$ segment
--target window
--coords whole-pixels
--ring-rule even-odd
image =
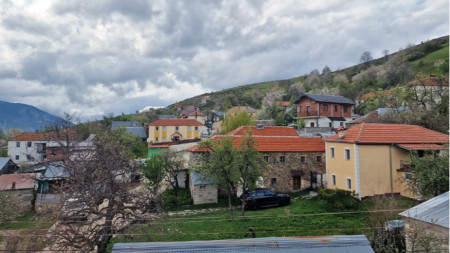
[[[320,163],[322,161],[321,156],[317,156],[316,159],[317,162]]]
[[[30,161],[32,160],[31,155],[27,155],[27,160]]]
[[[336,104],[334,107],[334,111],[337,112],[338,110],[338,106]]]
[[[269,162],[269,157],[268,156],[264,156],[264,160],[265,162]]]
[[[283,163],[285,162],[285,156],[280,156],[280,162]]]
[[[188,131],[191,131],[191,126],[188,126]]]
[[[276,178],[271,178],[271,183],[270,181],[271,186],[275,186],[276,184]]]
[[[177,127],[176,125],[176,131],[180,130],[179,129],[178,125]]]
[[[330,147],[330,157],[333,158],[335,157],[335,151],[334,147]]]
[[[157,136],[155,139],[155,142],[159,142],[159,138]]]
[[[164,125],[162,128],[162,131],[166,131],[166,127]]]
[[[343,111],[344,113],[347,112],[348,109],[347,106],[343,106]]]
[[[32,146],[32,142],[27,142],[27,147],[31,147]]]
[[[328,105],[323,105],[323,111],[328,111]]]
[[[19,160],[19,155],[16,155],[15,158],[15,160]]]
[[[347,189],[350,190],[352,189],[352,183],[350,178],[348,178],[346,179],[347,185]]]
[[[344,126],[344,122],[340,122],[340,126]]]
[[[411,180],[413,177],[413,173],[409,172],[404,172],[403,176],[405,180]]]
[[[196,131],[198,131],[198,127],[196,125],[195,130]]]
[[[16,147],[20,147],[20,142],[16,142]]]
[[[331,128],[333,126],[331,121],[330,123],[329,121],[329,127]]]
[[[307,112],[310,113],[311,111],[311,107],[309,106],[307,106]]]
[[[310,126],[310,127],[314,127],[315,126],[313,121],[312,123],[311,121]]]
[[[302,106],[297,107],[299,108],[299,112],[302,112]]]
[[[200,190],[205,190],[206,188],[206,186],[204,185],[200,185],[199,189],[200,187]]]
[[[332,185],[336,185],[336,175],[332,174],[331,177]]]
[[[166,141],[166,137],[163,137],[162,141],[165,142]]]
[[[157,125],[155,128],[156,131],[159,131],[159,127]]]
[[[350,160],[351,158],[350,154],[350,150],[349,149],[345,149],[345,160]]]
[[[306,157],[305,156],[301,156],[301,163],[306,163]]]

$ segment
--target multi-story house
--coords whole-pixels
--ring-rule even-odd
[[[150,143],[154,143],[169,142],[196,139],[200,139],[200,137],[204,127],[202,123],[196,120],[192,119],[160,119],[149,124],[149,134],[148,138]]]
[[[340,126],[345,126],[345,122],[352,121],[352,114],[354,102],[344,97],[340,96],[321,95],[305,93],[294,102],[297,106],[297,118],[304,120],[306,124],[305,127],[326,127],[337,128]]]
[[[338,135],[331,136],[325,139],[326,145],[326,167],[328,180],[328,188],[354,191],[360,199],[369,196],[388,194],[400,194],[409,197],[418,197],[407,188],[406,180],[411,177],[410,156],[411,151],[422,153],[429,150],[440,150],[447,149],[442,144],[449,143],[448,135],[418,126],[412,125],[390,124],[363,123],[345,131],[340,131]]]
[[[8,156],[17,164],[29,164],[45,160],[47,157],[47,143],[52,140],[48,134],[35,131],[37,132],[26,132],[19,135],[13,138],[8,141]]]

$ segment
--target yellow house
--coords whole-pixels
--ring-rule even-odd
[[[405,182],[411,174],[409,167],[410,151],[415,150],[421,153],[427,150],[436,150],[447,149],[441,144],[448,143],[449,139],[447,135],[418,126],[394,124],[377,124],[363,123],[346,131],[342,131],[337,135],[331,136],[326,139],[326,165],[328,188],[355,191],[360,199],[365,197],[386,194],[399,194],[409,197],[417,197],[408,190]]]
[[[149,143],[155,143],[168,142],[193,139],[199,139],[201,135],[203,128],[203,124],[196,120],[192,119],[160,119],[149,124]]]

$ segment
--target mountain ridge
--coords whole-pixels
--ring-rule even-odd
[[[0,128],[5,132],[9,129],[14,128],[18,128],[27,132],[32,132],[36,130],[40,130],[45,127],[51,124],[58,122],[62,120],[61,118],[46,112],[36,107],[22,103],[12,103],[4,101],[0,101]]]

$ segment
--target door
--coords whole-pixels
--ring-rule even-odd
[[[294,176],[293,179],[293,190],[300,190],[301,188],[301,177],[299,176]]]

